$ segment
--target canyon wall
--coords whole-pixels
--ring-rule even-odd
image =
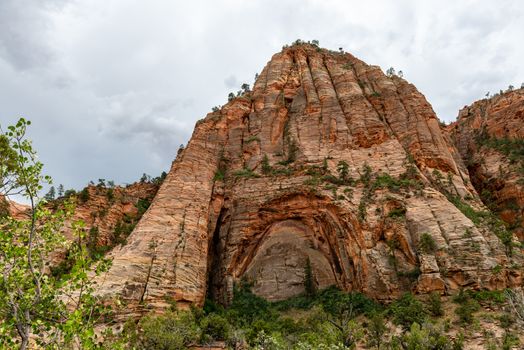
[[[115,248],[110,254],[114,262],[109,272],[99,280],[100,294],[123,307],[124,315],[138,315],[152,309],[161,310],[176,301],[178,305],[201,304],[207,296],[227,305],[236,283],[243,278],[252,282],[254,292],[270,300],[281,300],[303,292],[305,266],[310,262],[315,286],[322,288],[334,284],[345,290],[361,291],[376,299],[391,299],[406,291],[450,293],[460,288],[495,289],[522,283],[522,253],[514,248],[510,253],[493,229],[492,219],[482,214],[486,209],[479,197],[463,161],[463,149],[453,145],[454,136],[442,132],[432,107],[414,86],[398,76],[386,76],[378,67],[368,65],[348,53],[332,52],[306,43],[284,48],[268,62],[253,87],[199,121],[187,146],[178,156],[149,208],[123,246]]]

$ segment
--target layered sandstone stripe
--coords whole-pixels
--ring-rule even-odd
[[[463,287],[492,288],[521,283],[522,270],[509,268],[510,262],[498,238],[483,226],[477,226],[450,202],[446,196],[456,196],[475,209],[485,209],[468,177],[468,172],[457,150],[439,128],[438,120],[429,103],[415,87],[399,77],[386,77],[378,67],[368,65],[349,54],[334,52],[303,44],[290,47],[273,56],[259,76],[252,91],[236,98],[198,123],[186,148],[177,158],[151,206],[123,247],[112,252],[113,266],[101,283],[101,293],[109,298],[119,298],[124,306],[123,313],[134,314],[152,309],[161,310],[174,300],[179,304],[202,303],[206,295],[224,303],[230,300],[234,284],[244,278],[252,281],[254,292],[271,300],[279,300],[303,292],[304,266],[309,258],[318,288],[334,284],[346,290],[358,290],[378,299],[392,298],[407,290],[449,292]],[[396,178],[410,170],[421,185],[417,188],[371,188],[362,182],[334,186],[313,176],[312,170],[337,176],[337,166],[343,161],[347,163],[350,178],[357,179],[370,167],[373,178],[384,173]],[[417,248],[422,234],[429,234],[438,248],[433,252],[424,252]],[[505,266],[500,274],[493,275],[496,266]],[[265,158],[272,171],[264,172]]]

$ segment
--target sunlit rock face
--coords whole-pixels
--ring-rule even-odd
[[[381,300],[394,298],[406,291],[448,293],[459,288],[496,288],[521,282],[521,270],[511,263],[499,239],[483,225],[473,223],[455,204],[462,203],[474,210],[484,210],[459,153],[439,127],[438,121],[430,105],[414,86],[397,76],[388,77],[377,67],[368,65],[349,54],[334,52],[303,44],[290,47],[273,56],[258,77],[253,89],[236,98],[198,122],[187,146],[178,156],[152,204],[124,246],[112,252],[113,265],[107,276],[100,280],[100,293],[110,299],[119,298],[125,306],[123,313],[137,315],[152,309],[162,310],[174,299],[178,305],[202,304],[206,296],[226,304],[231,300],[235,283],[244,278],[252,283],[254,292],[270,300],[281,300],[304,292],[305,267],[309,258],[314,282],[319,289],[333,284],[345,290],[356,290]]]

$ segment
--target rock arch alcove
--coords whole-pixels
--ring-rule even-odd
[[[299,220],[285,220],[274,224],[269,227],[263,241],[257,248],[254,257],[249,264],[244,275],[253,282],[253,293],[272,301],[285,299],[304,292],[305,267],[309,258],[311,266],[313,281],[318,288],[323,288],[333,285],[337,285],[341,278],[339,270],[329,262],[329,257],[319,250],[319,241],[315,238],[313,232]]]
[[[226,303],[230,300],[233,284],[243,278],[253,283],[253,293],[272,301],[286,299],[304,292],[304,280],[305,268],[308,258],[311,264],[314,282],[319,289],[334,285],[346,290],[359,290],[363,288],[367,267],[365,252],[365,245],[356,218],[333,203],[329,198],[304,191],[286,194],[270,200],[256,207],[237,201],[235,208],[229,208],[222,218],[212,243],[214,255],[210,260],[214,261],[210,267],[209,293],[213,299]]]

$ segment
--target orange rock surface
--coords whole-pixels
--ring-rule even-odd
[[[524,89],[520,89],[475,102],[470,106],[464,107],[459,113],[457,121],[446,128],[447,132],[453,140],[462,157],[466,160],[471,179],[483,201],[508,224],[522,242],[524,238],[524,103]]]
[[[356,290],[378,299],[391,299],[408,290],[424,293],[432,291],[448,293],[462,287],[494,289],[522,283],[521,255],[508,257],[499,238],[484,225],[474,223],[455,204],[459,201],[473,210],[484,210],[459,152],[441,130],[431,106],[412,84],[396,76],[388,77],[378,67],[368,65],[349,54],[333,52],[305,44],[292,46],[273,56],[261,73],[252,90],[236,98],[198,122],[187,146],[179,155],[149,208],[123,246],[112,250],[113,264],[108,274],[99,280],[99,293],[110,300],[118,299],[125,315],[138,315],[150,309],[162,310],[174,299],[179,305],[202,304],[207,295],[226,304],[231,298],[234,284],[243,278],[252,280],[254,292],[270,300],[280,300],[303,292],[305,266],[309,258],[315,285],[320,288],[334,284],[345,290]],[[433,243],[428,248],[423,246],[421,236]]]

